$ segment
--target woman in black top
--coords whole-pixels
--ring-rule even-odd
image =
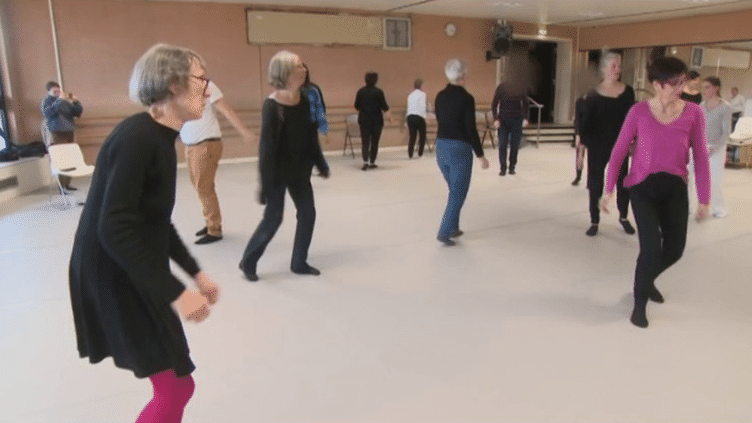
[[[281,224],[283,216],[285,194],[288,190],[297,210],[297,224],[290,270],[298,274],[319,275],[320,271],[307,263],[308,251],[312,238],[316,214],[312,186],[310,181],[313,165],[317,167],[322,177],[329,178],[329,168],[318,142],[316,126],[312,119],[308,101],[301,91],[307,72],[298,56],[288,51],[280,51],[272,57],[269,66],[269,81],[275,89],[265,101],[262,108],[259,153],[260,192],[259,202],[266,205],[262,219],[247,246],[239,266],[249,281],[258,281],[257,263]]]
[[[176,186],[176,153],[174,144],[184,121],[201,118],[209,92],[203,60],[193,51],[161,44],[149,49],[135,65],[130,82],[131,97],[149,107],[148,112],[131,116],[116,126],[101,147],[87,200],[80,219],[73,246],[69,274],[71,299],[79,353],[94,363],[111,356],[116,366],[131,370],[139,378],[149,377],[154,387],[154,399],[144,408],[138,421],[179,421],[194,387],[190,374],[194,369],[181,323],[173,307],[187,320],[200,321],[207,317],[210,306],[218,299],[218,288],[199,267],[184,245],[171,222]],[[199,290],[189,290],[170,272],[169,259],[174,260],[197,284]]]
[[[368,72],[365,76],[365,81],[366,85],[358,90],[355,101],[354,106],[359,113],[358,118],[361,134],[363,163],[362,170],[372,169],[378,167],[375,163],[378,152],[378,147],[381,134],[384,124],[383,113],[386,113],[391,123],[392,117],[385,99],[384,92],[376,86],[378,79],[378,74],[375,72]]]
[[[447,206],[443,215],[437,239],[447,246],[452,246],[457,243],[452,239],[463,234],[459,227],[460,212],[468,193],[472,171],[472,156],[474,151],[483,169],[488,169],[488,162],[484,155],[476,125],[474,97],[465,90],[464,85],[466,70],[466,64],[458,59],[450,59],[445,66],[445,73],[449,81],[447,87],[437,94],[435,102],[435,111],[438,124],[436,146],[436,157],[437,163],[448,185],[449,190]]]
[[[636,100],[633,89],[619,80],[621,73],[621,56],[614,52],[604,52],[601,58],[600,65],[602,80],[581,105],[578,122],[581,140],[588,150],[588,170],[587,181],[589,192],[589,202],[591,225],[585,233],[589,236],[597,235],[600,218],[599,200],[603,192],[606,165],[623,123],[629,110]],[[629,193],[622,183],[628,172],[628,160],[625,160],[621,168],[617,184],[617,204],[620,216],[620,222],[626,234],[634,234],[635,230],[628,219]]]
[[[700,74],[696,70],[692,70],[687,73],[687,81],[680,96],[681,100],[689,101],[698,104],[700,104],[703,100],[700,88],[701,84]]]

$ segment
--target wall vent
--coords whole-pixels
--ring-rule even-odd
[[[407,18],[397,18],[387,17],[383,19],[383,30],[384,34],[383,41],[383,48],[389,50],[411,50],[411,20]]]

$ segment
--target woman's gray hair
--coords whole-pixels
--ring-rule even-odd
[[[446,76],[450,83],[456,84],[465,74],[467,70],[467,66],[463,60],[455,58],[456,59],[450,59],[446,64],[444,70]]]
[[[271,58],[268,69],[268,78],[271,85],[277,89],[285,89],[287,86],[288,80],[295,69],[298,56],[290,51],[282,50],[277,53]]]
[[[187,87],[192,62],[197,61],[201,67],[205,69],[205,62],[197,53],[189,49],[165,44],[156,44],[147,50],[138,60],[134,66],[129,84],[129,96],[132,101],[141,103],[147,106],[166,100],[171,96],[170,86],[176,84]]]

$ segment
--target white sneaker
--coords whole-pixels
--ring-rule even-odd
[[[716,218],[723,218],[727,216],[727,212],[723,211],[724,212],[717,212],[713,213],[713,217]]]

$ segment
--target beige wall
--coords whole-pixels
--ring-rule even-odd
[[[580,29],[580,50],[591,50],[605,47],[618,48],[703,44],[723,41],[752,40],[752,10],[737,11],[737,12],[672,19],[595,27],[586,27]]]
[[[265,80],[265,68],[271,56],[283,47],[298,53],[309,66],[314,82],[320,85],[324,93],[333,129],[327,149],[342,148],[344,114],[351,113],[355,93],[363,84],[363,74],[371,70],[379,72],[379,85],[385,92],[388,102],[397,114],[404,113],[404,104],[415,77],[421,76],[425,81],[424,87],[430,99],[447,84],[443,74],[443,65],[449,58],[460,57],[469,63],[468,90],[475,95],[478,107],[488,107],[492,98],[496,74],[495,62],[485,62],[485,52],[489,47],[491,20],[451,18],[458,28],[457,35],[451,38],[443,35],[443,27],[450,19],[446,17],[413,15],[413,48],[409,51],[386,51],[380,48],[367,47],[277,46],[250,45],[246,41],[245,5],[209,3],[73,0],[54,0],[64,88],[76,94],[83,104],[84,112],[77,135],[88,161],[92,161],[102,140],[120,119],[143,109],[127,99],[127,83],[133,63],[150,46],[160,41],[192,48],[206,59],[209,74],[250,127],[257,129],[259,107],[270,90]],[[23,143],[38,139],[41,120],[39,103],[45,93],[43,88],[46,81],[57,79],[47,0],[3,0],[3,22],[7,29],[7,43],[9,50],[10,79],[14,95],[7,102],[15,117],[17,129],[15,139]],[[242,144],[232,128],[226,127],[225,157],[255,156],[257,145]],[[406,135],[401,122],[385,129],[382,145],[404,145]],[[576,29],[549,26],[550,36],[575,39]],[[514,23],[517,34],[534,34],[538,28],[532,24]]]

